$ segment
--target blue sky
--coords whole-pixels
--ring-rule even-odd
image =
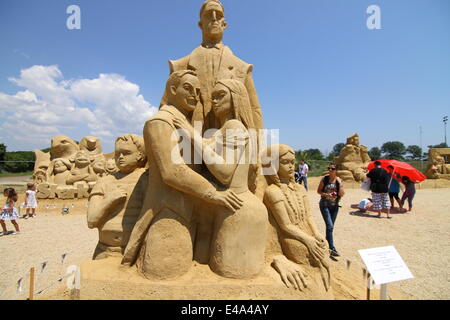
[[[402,141],[405,145],[420,144],[419,126],[423,131],[423,146],[441,143],[444,139],[443,116],[450,114],[450,0],[288,0],[281,2],[269,0],[224,0],[226,20],[230,23],[223,40],[238,57],[254,65],[254,80],[262,108],[265,125],[270,129],[280,129],[280,142],[291,145],[296,149],[318,148],[326,152],[355,132],[359,133],[362,143],[370,148],[388,141]],[[5,143],[10,151],[48,147],[51,137],[58,134],[67,135],[77,140],[87,135],[99,135],[104,142],[104,151],[112,151],[114,137],[127,132],[141,133],[143,124],[159,104],[168,74],[167,60],[179,58],[188,54],[201,43],[201,32],[197,25],[201,0],[174,0],[170,1],[140,0],[117,1],[105,0],[42,0],[38,1],[1,0],[0,8],[0,142]],[[68,30],[66,26],[66,8],[73,3],[81,7],[81,30]],[[381,30],[368,30],[366,8],[374,4],[381,8]]]

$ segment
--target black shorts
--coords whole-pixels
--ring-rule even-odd
[[[389,195],[390,199],[396,198],[395,199],[399,200],[399,193],[397,192],[389,192]]]

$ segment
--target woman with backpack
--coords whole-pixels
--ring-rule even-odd
[[[333,231],[335,222],[339,209],[339,201],[345,194],[342,181],[337,175],[337,168],[334,163],[330,163],[328,170],[329,174],[322,179],[318,187],[317,192],[321,197],[319,204],[320,210],[326,226],[326,239],[328,243],[330,251],[330,257],[336,257],[340,256],[334,245],[333,236]]]

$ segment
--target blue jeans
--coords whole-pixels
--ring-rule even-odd
[[[326,239],[328,242],[330,251],[331,250],[337,250],[334,246],[333,237],[333,232],[335,221],[337,217],[339,209],[339,206],[337,205],[332,206],[328,206],[324,204],[320,204],[320,210],[326,226]]]
[[[302,175],[299,180],[300,185],[301,184],[303,183],[306,190],[307,192],[308,190],[307,176]]]

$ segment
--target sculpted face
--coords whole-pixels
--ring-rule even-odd
[[[206,5],[200,19],[199,25],[203,32],[203,35],[210,39],[218,39],[222,38],[223,33],[227,26],[227,24],[224,17],[224,13],[221,5],[215,2],[210,2],[206,4]]]
[[[56,160],[54,164],[54,173],[59,174],[57,173],[62,173],[68,170],[66,166],[61,160]]]
[[[295,156],[292,152],[288,152],[281,156],[280,159],[278,174],[280,179],[283,180],[290,180],[293,175],[294,175],[295,165]]]
[[[115,146],[115,161],[116,165],[120,172],[129,173],[133,171],[138,167],[140,159],[142,158],[142,154],[138,150],[136,146],[132,141],[128,141],[118,140]]]
[[[231,94],[228,88],[223,85],[219,83],[214,88],[212,95],[212,106],[214,114],[218,118],[222,118],[231,113],[233,109],[232,105],[232,101]]]
[[[200,87],[200,83],[197,77],[190,74],[185,74],[187,75],[183,76],[177,88],[173,86],[171,88],[172,93],[174,97],[176,105],[189,112],[193,111],[196,107],[199,101]]]
[[[85,151],[81,151],[77,153],[75,157],[75,163],[77,167],[85,167],[89,165],[91,163],[89,155]]]
[[[116,160],[110,159],[106,162],[106,168],[107,172],[112,173],[117,171],[117,169],[115,161]]]
[[[93,166],[94,171],[97,173],[104,173],[105,171],[105,162],[100,160],[101,161],[98,161],[94,162],[92,166]]]

